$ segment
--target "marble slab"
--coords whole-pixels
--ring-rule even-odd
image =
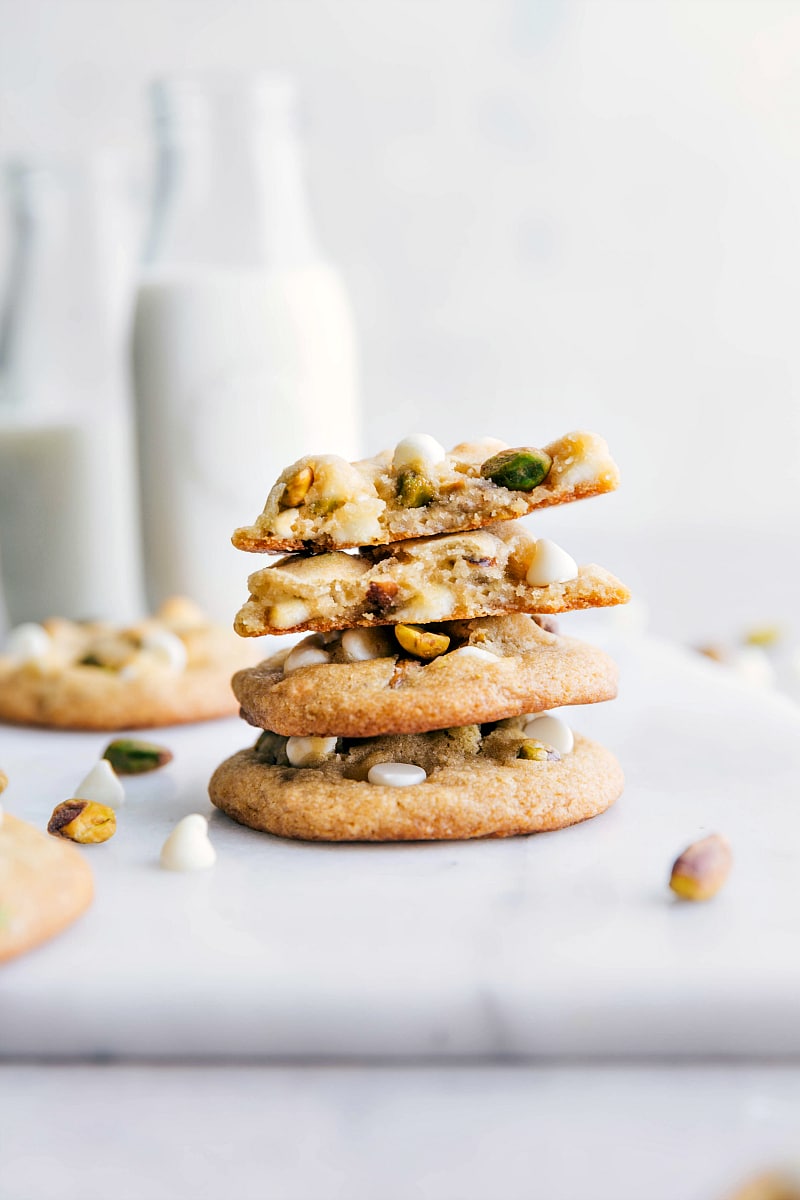
[[[621,758],[629,781],[623,799],[605,816],[557,834],[485,843],[331,846],[286,842],[244,829],[215,813],[210,826],[219,861],[212,871],[182,876],[158,867],[160,845],[176,820],[190,811],[209,811],[205,783],[218,759],[252,740],[251,732],[236,719],[160,732],[176,760],[160,774],[131,781],[115,839],[84,851],[95,869],[98,896],[88,915],[54,942],[0,969],[0,1054],[7,1057],[429,1057],[754,1056],[800,1054],[800,708],[779,695],[755,691],[711,663],[652,639],[620,636],[610,648],[621,663],[623,684],[617,702],[573,710],[574,727],[606,742]],[[59,734],[0,728],[0,762],[11,778],[6,808],[43,826],[54,804],[66,798],[106,742],[104,735]],[[730,837],[736,864],[728,887],[709,905],[674,903],[665,885],[673,858],[688,843],[716,829]]]

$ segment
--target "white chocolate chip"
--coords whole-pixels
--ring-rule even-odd
[[[523,732],[525,737],[534,739],[554,748],[561,755],[569,754],[573,750],[574,740],[572,731],[561,719],[551,715],[538,715],[525,726]]]
[[[330,662],[331,654],[320,645],[320,639],[315,636],[304,639],[292,648],[284,663],[283,670],[284,676],[303,667],[322,664]]]
[[[333,737],[294,736],[288,738],[286,745],[286,755],[291,765],[295,767],[317,766],[335,753],[338,738]]]
[[[443,447],[431,435],[425,434],[409,435],[400,441],[395,448],[393,459],[393,468],[397,471],[409,468],[425,469],[436,465],[445,459],[446,453]]]
[[[423,624],[446,619],[453,610],[454,598],[450,589],[442,585],[429,584],[412,598],[397,615],[405,623],[414,623]]]
[[[272,532],[280,538],[289,539],[293,538],[293,525],[299,514],[299,508],[288,508],[278,513],[275,517],[272,523]]]
[[[534,555],[527,571],[526,580],[529,585],[541,587],[556,583],[568,582],[577,578],[579,570],[574,559],[555,543],[547,539],[539,539],[536,543]]]
[[[208,820],[200,814],[191,814],[178,822],[162,847],[160,861],[162,867],[175,871],[190,871],[210,868],[216,862],[216,853],[208,835]]]
[[[39,661],[47,655],[51,647],[51,639],[49,633],[40,624],[30,622],[19,625],[10,631],[5,642],[4,654],[20,664]]]
[[[399,788],[403,788],[424,782],[427,778],[427,774],[423,768],[413,764],[390,762],[373,765],[368,771],[368,781],[372,784]]]
[[[341,638],[341,648],[347,662],[361,662],[389,656],[388,640],[386,635],[382,630],[363,628],[354,628],[346,631]]]
[[[91,801],[117,809],[125,802],[125,794],[123,785],[110,764],[106,759],[101,759],[77,786],[74,790],[71,798]]]
[[[180,637],[166,629],[155,628],[147,631],[142,639],[141,648],[160,665],[174,672],[179,673],[186,669],[188,658],[186,647]]]
[[[269,624],[275,628],[282,629],[290,629],[303,624],[311,615],[311,611],[308,605],[300,599],[292,599],[278,602],[269,609],[268,618]]]
[[[447,656],[451,658],[457,656],[464,658],[468,658],[477,659],[485,661],[500,661],[500,656],[486,649],[477,646],[467,645],[459,648]]]

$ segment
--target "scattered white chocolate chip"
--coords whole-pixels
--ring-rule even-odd
[[[286,755],[291,765],[297,767],[318,766],[335,753],[338,738],[333,737],[293,736],[288,738],[286,745]]]
[[[278,629],[289,629],[302,624],[310,617],[311,611],[306,603],[298,599],[291,599],[274,604],[269,610],[268,618],[269,624]]]
[[[70,798],[91,801],[108,806],[117,810],[125,802],[125,794],[123,786],[107,759],[101,759],[77,786]]]
[[[349,662],[355,662],[366,661],[388,656],[389,652],[387,636],[380,629],[354,628],[346,631],[341,638],[341,646],[345,659]]]
[[[469,658],[486,661],[500,661],[500,656],[486,649],[477,646],[467,645],[454,650],[447,658],[458,656],[464,658]]]
[[[568,754],[573,750],[574,738],[572,731],[561,719],[551,715],[536,715],[524,728],[523,732],[525,737],[537,740],[557,750],[562,756]]]
[[[313,635],[312,637],[306,638],[293,647],[286,659],[283,668],[284,676],[303,667],[328,663],[331,657],[330,653],[320,645],[320,639]]]
[[[210,868],[216,862],[216,853],[208,835],[208,820],[200,814],[191,814],[178,822],[162,847],[160,861],[162,867],[175,871],[190,871]]]
[[[147,631],[142,638],[141,648],[161,665],[177,673],[181,672],[186,669],[188,658],[186,647],[182,640],[174,633],[166,629],[155,628]]]
[[[424,468],[433,466],[443,461],[446,456],[445,449],[429,434],[417,434],[408,436],[400,441],[395,448],[393,459],[393,468],[397,471],[409,468]]]
[[[51,648],[51,639],[49,633],[39,624],[30,622],[22,624],[10,630],[5,641],[4,654],[20,664],[39,661],[45,657]]]
[[[406,787],[421,783],[427,779],[427,775],[424,769],[413,764],[390,762],[373,765],[368,771],[368,781],[372,784],[400,788]]]
[[[536,542],[534,554],[526,574],[526,582],[533,586],[547,586],[554,583],[563,583],[577,578],[578,568],[575,560],[554,542],[543,538]]]

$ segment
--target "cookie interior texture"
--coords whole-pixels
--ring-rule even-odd
[[[410,538],[480,527],[521,516],[538,508],[612,491],[618,486],[619,474],[604,439],[590,432],[576,432],[565,436],[543,448],[553,461],[546,479],[529,492],[506,488],[481,475],[481,464],[506,445],[494,439],[456,445],[441,463],[425,468],[425,483],[430,499],[418,507],[407,507],[399,493],[400,476],[390,450],[354,464],[332,455],[308,455],[286,469],[271,490],[262,513],[253,525],[235,530],[232,541],[239,549],[262,552],[305,549],[309,547],[338,548],[383,544]],[[313,481],[298,499],[298,480],[308,479],[309,471]]]
[[[325,649],[333,656],[330,663],[306,666],[284,675],[285,650],[258,666],[236,673],[232,687],[250,724],[287,735],[372,736],[384,733],[410,733],[490,721],[564,705],[590,703],[612,699],[617,692],[617,668],[609,656],[598,648],[575,639],[557,636],[541,628],[531,616],[517,615],[442,623],[433,627],[450,637],[451,651],[426,662],[401,652],[391,630],[380,631],[387,644],[387,656],[354,663],[344,661],[341,641],[326,641]],[[495,659],[474,658],[458,652],[465,647],[475,647],[495,655]]]
[[[516,757],[524,738],[522,717],[482,729],[476,726],[408,736],[394,735],[372,739],[340,740],[336,754],[318,767],[299,768],[286,765],[284,740],[276,736],[261,739],[261,748],[242,751],[225,761],[214,774],[208,790],[213,803],[232,818],[253,828],[291,838],[337,841],[433,840],[508,836],[559,829],[594,816],[608,808],[619,797],[624,783],[621,768],[612,754],[597,743],[576,734],[573,752],[557,760],[535,761]],[[428,772],[426,781],[401,789],[367,782],[369,767],[382,762],[406,762],[421,766]]]
[[[79,851],[67,843],[48,836],[10,814],[5,814],[0,823],[0,962],[34,947],[64,929],[88,907],[93,895],[92,872]]]
[[[406,622],[427,622],[513,612],[553,613],[627,603],[630,592],[612,575],[597,565],[581,566],[577,579],[537,587],[526,582],[526,574],[535,553],[536,539],[518,522],[509,522],[488,528],[407,541],[354,554],[339,551],[310,556],[294,555],[252,574],[249,579],[250,598],[237,615],[234,628],[242,636]]]

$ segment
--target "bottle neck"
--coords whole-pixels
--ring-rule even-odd
[[[154,94],[158,144],[155,197],[145,260],[150,267],[281,269],[303,266],[317,258],[301,163],[300,145],[293,126],[293,94],[285,83],[264,76],[250,81],[235,80],[212,84],[190,80],[168,81],[157,84]]]

